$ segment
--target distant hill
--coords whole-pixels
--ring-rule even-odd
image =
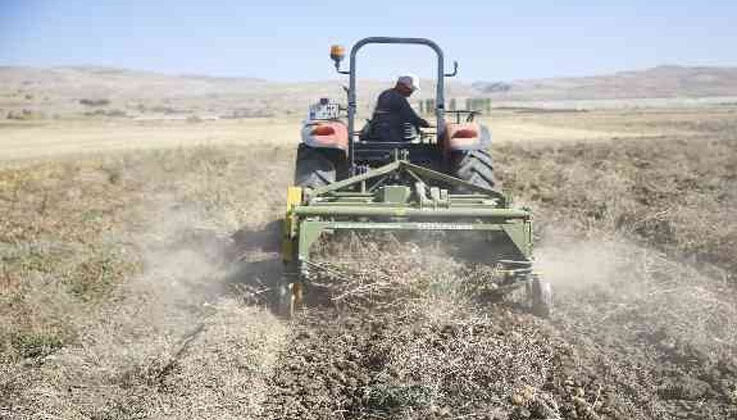
[[[289,90],[261,79],[214,77],[198,75],[167,75],[153,72],[86,66],[50,68],[0,67],[0,109],[12,110],[17,113],[19,109],[43,115],[125,115],[132,116],[158,114],[169,115],[209,114],[213,115],[243,117],[272,115],[277,108],[289,109],[289,102],[295,99]]]
[[[737,96],[737,67],[689,67],[668,65],[637,71],[625,71],[607,75],[583,77],[569,77],[523,80],[508,82],[478,82],[471,84],[475,94],[499,99],[514,100],[618,99],[635,98],[701,97],[714,96]]]
[[[75,116],[167,116],[183,118],[190,115],[238,118],[264,116],[303,115],[308,105],[321,96],[345,101],[345,94],[341,88],[342,80],[299,83],[278,83],[255,78],[215,77],[196,75],[166,75],[152,72],[89,66],[46,68],[12,67],[0,67],[0,118],[45,118]],[[619,72],[615,74],[585,77],[566,77],[528,80],[464,83],[448,80],[446,98],[491,97],[497,105],[509,101],[547,101],[649,98],[693,98],[715,96],[737,96],[737,67],[700,67],[660,66],[648,70]],[[391,85],[390,81],[361,80],[359,84],[359,112],[368,113],[377,94]],[[424,88],[414,100],[433,96],[432,81],[423,81]]]

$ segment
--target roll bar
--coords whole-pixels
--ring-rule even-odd
[[[349,144],[348,158],[351,171],[353,171],[354,153],[354,139],[356,104],[356,77],[357,53],[364,46],[368,44],[409,44],[424,45],[429,47],[434,50],[437,55],[437,79],[435,109],[437,133],[436,134],[438,141],[442,133],[442,126],[444,123],[444,77],[452,77],[457,74],[458,66],[457,62],[454,62],[454,68],[452,73],[445,74],[444,69],[444,55],[442,49],[434,42],[428,39],[422,38],[384,37],[368,37],[358,41],[351,49],[350,56],[349,71],[340,70],[339,59],[336,63],[336,69],[340,74],[349,74],[348,105],[348,122]]]

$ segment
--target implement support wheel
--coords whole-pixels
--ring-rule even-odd
[[[549,282],[540,278],[538,275],[534,275],[529,285],[528,290],[532,313],[537,316],[543,318],[549,318],[552,310],[552,289]]]
[[[303,298],[303,286],[302,282],[299,281],[295,282],[284,282],[278,287],[277,310],[278,315],[286,319],[291,319],[295,314],[299,307],[301,306]]]

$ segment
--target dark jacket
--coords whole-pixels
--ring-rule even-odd
[[[409,124],[416,127],[429,127],[428,122],[417,115],[412,108],[406,98],[394,88],[383,91],[378,98],[376,107],[371,122],[371,138],[376,140],[385,141],[400,142],[404,140],[405,124]]]

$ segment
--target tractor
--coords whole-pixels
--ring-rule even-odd
[[[457,75],[458,65],[455,61],[452,72],[446,73],[443,51],[434,41],[422,38],[367,37],[351,47],[348,70],[341,69],[346,49],[334,44],[329,52],[337,73],[348,76],[347,101],[346,105],[324,98],[311,106],[301,129],[302,138],[296,156],[294,186],[288,188],[286,214],[283,225],[282,250],[285,272],[278,290],[280,312],[290,317],[301,303],[304,288],[309,286],[312,246],[322,237],[344,231],[374,232],[390,231],[398,234],[417,231],[439,233],[468,233],[483,238],[485,262],[506,274],[500,288],[507,291],[524,287],[528,307],[537,315],[549,316],[551,308],[551,287],[533,269],[533,244],[532,215],[530,209],[513,207],[508,197],[494,189],[493,167],[490,154],[491,132],[475,118],[478,113],[472,110],[445,111],[445,79]],[[371,137],[370,122],[360,130],[356,130],[357,92],[356,68],[359,51],[368,44],[406,44],[430,47],[436,54],[435,130],[420,131],[408,126],[403,138],[391,141]]]

